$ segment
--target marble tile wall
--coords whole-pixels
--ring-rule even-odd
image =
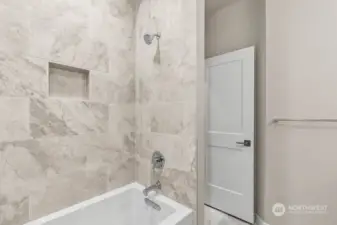
[[[140,183],[148,185],[156,179],[151,172],[150,158],[154,151],[161,151],[167,159],[165,167],[159,178],[163,185],[163,193],[181,203],[193,208],[196,206],[196,75],[196,1],[190,0],[143,0],[140,4],[136,18],[135,38],[136,44],[135,56],[136,102],[136,121],[137,125],[136,134],[136,178]],[[144,43],[143,34],[148,33],[157,33],[161,33],[158,52],[158,44],[155,39],[151,46]]]
[[[123,185],[134,181],[135,118],[134,114],[135,108],[134,51],[133,42],[135,6],[130,0],[62,0],[54,1],[32,0],[21,1],[17,0],[0,0],[0,183],[0,225],[19,225]],[[84,98],[57,98],[49,96],[48,63],[50,62],[90,70],[89,81],[89,95]],[[63,92],[72,93],[70,89]]]
[[[0,225],[18,225],[71,205],[136,180],[146,185],[152,182],[150,159],[154,150],[162,151],[167,159],[165,168],[160,175],[164,194],[192,208],[196,207],[196,2],[192,0],[63,0],[54,1],[28,0],[24,2],[16,0],[0,0],[0,77]],[[84,98],[50,97],[49,93],[48,62],[90,70],[88,90],[89,95]],[[150,47],[144,43],[143,36],[147,32],[151,33],[160,32],[162,37],[158,46],[156,40]]]

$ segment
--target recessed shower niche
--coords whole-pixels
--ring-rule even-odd
[[[49,63],[49,96],[54,97],[76,98],[77,99],[88,99],[89,95],[89,70],[68,66],[60,64],[53,63]]]

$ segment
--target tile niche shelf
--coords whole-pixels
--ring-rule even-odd
[[[83,69],[69,66],[50,62],[49,65],[49,96],[52,97],[68,98],[83,99],[88,99],[89,95],[89,75],[90,71]]]

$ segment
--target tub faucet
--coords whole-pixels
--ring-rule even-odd
[[[148,187],[143,190],[143,194],[146,196],[148,196],[149,193],[154,190],[161,190],[162,186],[160,182],[161,181],[157,181],[156,183]]]

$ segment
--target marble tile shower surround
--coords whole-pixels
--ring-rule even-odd
[[[140,3],[136,19],[135,35],[136,47],[135,51],[136,101],[136,120],[137,124],[136,137],[136,177],[138,182],[147,185],[154,181],[151,172],[151,155],[153,151],[161,151],[167,157],[165,168],[160,176],[162,181],[164,194],[192,208],[196,208],[196,73],[196,1],[190,0],[144,0]],[[150,46],[145,44],[143,38],[144,33],[151,33],[161,33],[160,44],[160,60],[156,59],[157,51],[157,43],[156,39]]]
[[[0,156],[0,225],[18,225],[82,201],[134,181],[135,161],[134,153],[135,143],[135,118],[134,39],[135,5],[127,0],[60,0],[56,1],[34,0],[0,0]],[[70,98],[73,86],[62,86],[62,80],[52,80],[58,89],[67,94],[60,96],[49,96],[49,62],[89,70],[89,95],[84,98]]]
[[[55,1],[35,0],[20,1],[16,0],[0,0],[0,180],[0,225],[18,225],[97,195],[135,180],[146,185],[151,184],[150,161],[152,152],[156,150],[162,151],[167,158],[167,164],[161,175],[164,195],[193,208],[196,204],[196,109],[196,2],[192,0],[62,0]],[[48,63],[50,62],[89,70],[88,99],[49,97]],[[155,59],[157,43],[147,46],[143,40],[143,33],[160,32],[162,36],[160,40],[160,61]]]

